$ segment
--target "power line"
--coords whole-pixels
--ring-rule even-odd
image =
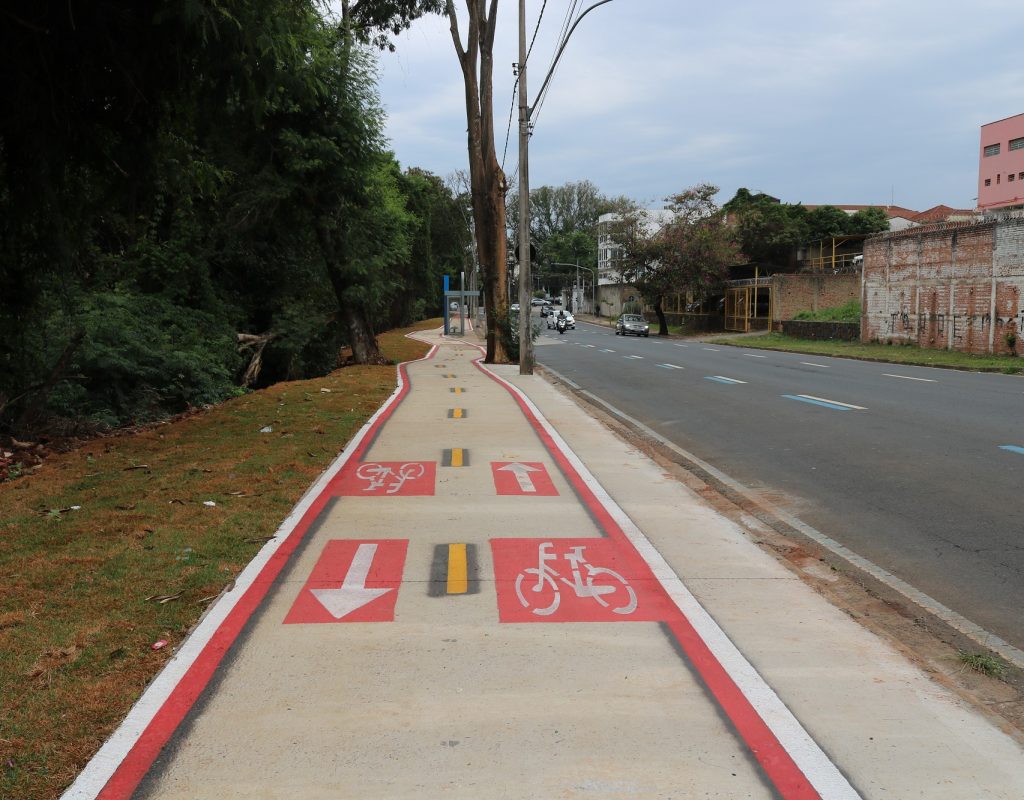
[[[503,171],[504,169],[508,144],[510,137],[510,132],[512,119],[516,104],[516,99],[519,81],[518,73],[513,88],[513,94],[512,101],[508,118],[506,137],[503,149],[503,155],[501,165]],[[539,28],[546,8],[547,0],[544,0],[535,27],[527,53],[526,60],[527,64],[539,30]],[[524,67],[520,64],[520,70]]]

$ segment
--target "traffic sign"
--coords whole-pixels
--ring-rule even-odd
[[[498,495],[556,496],[558,493],[543,463],[539,462],[491,462],[494,485]]]
[[[399,587],[401,583],[408,540],[330,540],[326,545],[309,577],[284,620],[284,624],[345,622],[377,622],[392,621]]]

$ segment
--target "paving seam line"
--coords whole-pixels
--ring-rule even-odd
[[[922,591],[787,512],[756,497],[750,489],[692,453],[680,447],[639,421],[580,386],[570,379],[545,365],[544,369],[578,393],[635,429],[689,462],[728,488],[763,510],[897,593],[908,601],[928,612],[977,644],[996,653],[1016,668],[1024,670],[1024,652],[1000,637],[954,611]]]
[[[711,654],[816,791],[821,798],[831,800],[860,798],[859,794],[755,669],[740,652],[717,623],[696,599],[671,567],[642,532],[607,492],[524,392],[502,378],[478,361],[477,366],[510,392],[517,400],[532,424],[540,427],[567,461],[596,501],[612,519],[635,550],[647,564],[657,580]],[[678,632],[672,630],[680,645],[688,651],[687,643],[680,640]]]
[[[288,552],[276,567],[280,570],[312,521],[310,512],[322,497],[325,489],[350,460],[362,454],[367,439],[373,437],[411,388],[404,370],[408,365],[433,358],[439,348],[435,343],[424,357],[396,365],[397,385],[393,392],[350,440],[346,446],[302,496],[273,535],[236,578],[232,589],[224,593],[206,612],[172,658],[151,682],[124,719],[61,796],[61,800],[93,800],[100,798],[129,798],[160,751],[192,706],[255,607],[250,609],[225,636],[222,630],[229,618],[252,593],[257,580],[282,553]],[[206,659],[206,674],[195,676],[195,668],[200,659]],[[173,695],[187,685],[186,696],[170,704]],[[140,748],[144,735],[152,740]]]

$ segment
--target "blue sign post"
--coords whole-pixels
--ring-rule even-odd
[[[444,335],[448,336],[450,323],[449,314],[449,300],[448,296],[449,288],[449,277],[446,273],[443,277],[443,309],[444,331]]]

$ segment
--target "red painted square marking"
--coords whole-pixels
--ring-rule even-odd
[[[556,496],[558,493],[543,463],[539,462],[491,462],[493,480],[498,495]]]
[[[408,540],[330,540],[326,545],[308,579],[284,620],[284,624],[348,622],[381,622],[392,621],[399,588],[401,583]]]
[[[500,622],[573,622],[660,621],[673,618],[676,609],[647,566],[637,554],[617,546],[612,540],[600,538],[544,539],[491,539]]]
[[[327,490],[329,494],[337,496],[433,496],[435,492],[436,462],[430,461],[390,461],[388,462],[365,462],[347,465],[333,480]]]

